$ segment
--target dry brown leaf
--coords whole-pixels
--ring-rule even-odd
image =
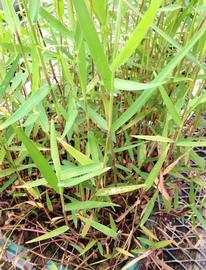
[[[25,203],[29,204],[38,208],[43,208],[44,207],[42,203],[37,202],[33,201],[26,201]]]
[[[163,170],[163,175],[165,175],[169,173],[177,164],[186,154],[188,152],[185,153],[178,158],[178,159],[173,162]]]
[[[134,259],[122,268],[122,270],[127,270],[137,263],[138,262],[152,254],[153,250],[148,250],[141,255]]]
[[[162,171],[160,171],[159,182],[158,180],[157,187],[158,189],[162,195],[166,200],[171,201],[171,198],[166,189],[164,183],[164,179]]]
[[[158,259],[157,257],[153,257],[152,260],[158,265],[162,267],[162,270],[174,270],[174,268],[173,268],[168,265],[162,260]]]

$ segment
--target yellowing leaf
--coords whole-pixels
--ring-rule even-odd
[[[132,185],[124,186],[110,187],[102,189],[100,189],[96,192],[95,196],[108,196],[115,195],[123,193],[131,192],[138,189],[146,187],[145,186],[145,184],[141,184],[137,185]]]

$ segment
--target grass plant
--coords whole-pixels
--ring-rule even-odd
[[[152,228],[148,225],[152,214],[156,211],[162,215],[187,212],[193,225],[198,220],[206,229],[206,222],[201,212],[206,200],[195,203],[195,193],[206,186],[203,177],[205,170],[205,160],[194,151],[198,148],[204,150],[206,146],[204,113],[205,109],[206,95],[204,91],[206,75],[205,57],[206,53],[206,2],[202,0],[140,0],[66,0],[43,1],[39,0],[17,0],[20,11],[16,12],[10,0],[2,0],[2,9],[0,13],[0,176],[2,231],[5,237],[15,239],[28,247],[37,265],[44,265],[45,257],[53,259],[56,265],[63,264],[68,265],[72,269],[121,269],[130,258],[129,264],[123,268],[128,270],[141,258],[155,256],[156,251],[174,242],[160,233],[157,227]],[[186,182],[190,187],[190,200],[186,206],[179,203],[177,190],[182,188],[174,179]],[[196,164],[196,169],[187,166],[192,162]]]

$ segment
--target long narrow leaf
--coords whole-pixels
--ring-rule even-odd
[[[141,221],[140,225],[143,226],[148,219],[152,212],[154,208],[155,203],[158,196],[158,191],[156,191],[151,199],[147,205],[143,216],[141,220]]]
[[[25,242],[28,243],[32,243],[41,241],[53,238],[54,237],[58,236],[64,233],[69,230],[69,227],[65,225],[63,226],[62,226],[56,229],[41,236],[33,239],[29,241]]]
[[[80,216],[78,217],[84,222],[88,224],[92,227],[106,235],[110,237],[116,238],[117,236],[117,232],[116,232],[112,229],[108,227],[93,220]]]
[[[162,1],[163,0],[153,0],[149,8],[146,12],[140,23],[139,23],[124,47],[117,56],[114,60],[111,66],[113,70],[117,70],[120,66],[122,64],[128,59],[138,46],[141,42],[145,36],[153,21],[156,13]]]
[[[146,135],[132,135],[132,137],[136,138],[150,141],[163,142],[173,143],[174,141],[172,139],[158,135],[154,136]]]
[[[118,90],[135,91],[140,91],[148,89],[152,89],[156,87],[158,87],[165,83],[166,82],[157,83],[153,83],[153,81],[148,83],[141,83],[129,80],[125,80],[116,78],[115,80],[114,78],[114,88]]]
[[[9,117],[5,122],[0,125],[0,130],[2,130],[6,128],[15,123],[21,119],[25,116],[36,106],[48,95],[49,91],[49,87],[45,86],[43,86],[34,93]]]
[[[1,82],[0,91],[0,99],[3,96],[6,90],[14,76],[16,70],[18,66],[19,60],[19,56],[18,54],[14,61],[11,67],[8,72],[7,72],[5,77],[2,83]]]
[[[100,169],[103,169],[103,163],[92,163],[92,164],[80,166],[76,166],[63,170],[62,169],[61,176],[61,180],[63,180],[79,176],[84,174],[93,172]]]
[[[70,155],[74,157],[80,164],[85,165],[93,163],[93,161],[85,155],[73,147],[62,140],[59,140],[62,145]]]
[[[181,126],[182,125],[182,121],[175,107],[167,93],[164,87],[162,86],[160,86],[159,89],[165,104],[167,108],[170,115],[178,126]]]
[[[205,229],[206,229],[206,220],[203,216],[197,209],[196,207],[192,206],[191,207],[191,208],[194,213]]]
[[[166,79],[168,78],[168,77],[176,66],[185,56],[191,49],[201,37],[202,37],[206,30],[206,27],[203,26],[199,32],[195,33],[193,37],[188,42],[185,47],[182,48],[176,55],[161,71],[157,76],[153,82],[154,83],[158,83],[162,82]],[[153,94],[156,89],[157,88],[154,88],[148,91],[146,89],[127,110],[113,123],[113,132],[114,132],[118,129],[125,123],[134,115],[139,111],[141,110],[141,109],[150,98]]]
[[[23,143],[27,149],[29,155],[32,159],[41,173],[42,175],[47,181],[50,186],[51,187],[57,192],[59,192],[58,183],[57,177],[54,172],[50,166],[48,162],[45,158],[37,148],[33,142],[28,138],[21,128],[17,127],[14,127],[14,129],[18,137]]]
[[[59,187],[70,187],[75,186],[88,180],[92,179],[92,178],[100,175],[104,173],[110,169],[109,167],[107,168],[100,169],[90,173],[82,175],[83,176],[77,177],[76,177],[69,179],[62,180],[59,184]]]
[[[63,37],[66,37],[70,39],[74,37],[73,36],[72,32],[68,30],[68,28],[63,25],[60,21],[48,12],[47,11],[47,10],[42,7],[40,7],[39,12],[40,16],[49,22],[49,24],[53,27],[59,32],[65,36]]]
[[[95,196],[108,196],[120,194],[124,193],[131,192],[138,189],[146,187],[145,186],[145,184],[140,184],[138,185],[132,185],[124,186],[114,187],[110,187],[102,189],[100,189],[96,192]]]
[[[51,156],[53,161],[57,176],[58,180],[60,180],[61,174],[60,161],[59,156],[57,143],[56,138],[56,133],[54,123],[52,120],[51,125],[51,133],[50,137],[51,151]]]
[[[116,204],[108,202],[94,201],[76,201],[65,205],[65,210],[68,211],[77,211],[87,209],[102,208],[104,207],[119,206]]]
[[[112,88],[112,79],[110,67],[109,67],[107,59],[105,55],[102,47],[97,33],[93,22],[90,16],[87,8],[85,4],[84,0],[80,0],[76,1],[73,1],[74,6],[76,10],[79,23],[88,46],[97,68],[101,76],[105,86],[107,90],[111,90]]]

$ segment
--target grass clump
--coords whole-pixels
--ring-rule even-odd
[[[206,226],[200,208],[204,205],[204,201],[195,202],[195,191],[205,186],[202,177],[205,171],[205,160],[194,151],[198,148],[203,150],[206,145],[204,135],[205,123],[204,114],[206,97],[204,92],[206,67],[204,63],[206,47],[205,1],[179,1],[155,0],[151,1],[101,0],[19,1],[19,12],[15,11],[10,1],[2,0],[0,43],[0,100],[1,104],[0,131],[0,163],[2,218],[2,231],[5,237],[14,239],[18,236],[18,242],[28,246],[34,263],[43,267],[46,257],[52,259],[58,264],[64,264],[75,269],[120,269],[130,257],[134,257],[137,253],[140,258],[155,256],[155,251],[173,243],[173,239],[169,239],[159,229],[158,224],[151,229],[151,215],[155,214],[161,224],[160,217],[177,211],[179,214],[187,212],[194,223],[195,217]],[[175,179],[181,180],[190,186],[190,196],[187,206],[179,203],[177,190],[181,187]],[[138,262],[138,257],[130,261],[130,267]],[[187,166],[193,162],[197,165],[192,170]]]

